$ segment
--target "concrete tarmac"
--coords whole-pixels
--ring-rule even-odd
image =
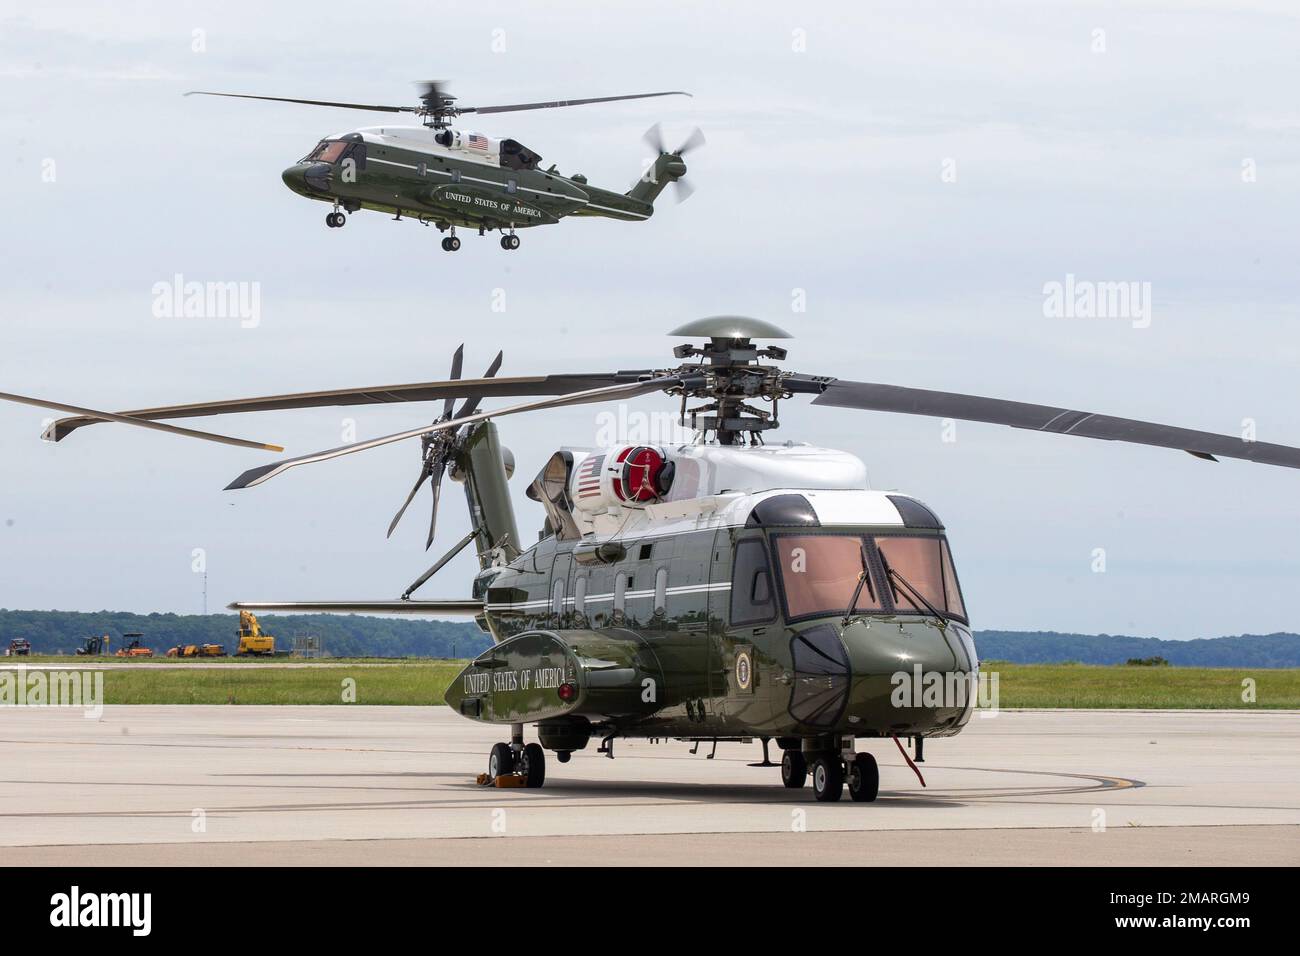
[[[618,741],[612,761],[587,749],[566,765],[547,759],[547,785],[539,790],[483,788],[473,782],[503,731],[464,720],[443,707],[334,707],[225,706],[115,706],[93,720],[74,709],[0,707],[0,862],[7,864],[570,864],[1067,864],[1296,865],[1300,859],[1300,713],[1272,711],[1007,711],[974,720],[960,736],[927,742],[923,788],[890,741],[860,741],[881,763],[881,795],[876,803],[817,804],[808,789],[783,789],[777,769],[747,766],[762,757],[759,745],[720,744],[713,760],[683,744]]]

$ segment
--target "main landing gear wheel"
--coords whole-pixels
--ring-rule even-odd
[[[503,235],[500,240],[500,244],[503,249],[510,250],[518,249],[520,243],[519,239],[516,235],[510,234],[508,235]]]
[[[458,250],[461,246],[461,242],[459,238],[454,236],[443,237],[441,244],[444,251],[449,251],[453,252]]]
[[[802,753],[796,750],[785,750],[782,757],[781,768],[781,775],[783,784],[786,788],[795,789],[803,787],[806,781],[808,773],[807,763]]]
[[[342,228],[346,223],[346,218],[344,214],[336,211],[328,214],[325,218],[326,225],[331,228]]]
[[[840,799],[843,791],[844,775],[843,762],[837,753],[819,755],[813,763],[811,772],[814,795],[818,802],[834,802]]]
[[[543,748],[538,743],[529,743],[524,748],[518,768],[519,772],[525,776],[527,788],[539,788],[543,786],[545,775],[545,756]]]
[[[858,753],[848,768],[848,788],[852,800],[858,802],[874,802],[877,798],[879,790],[879,772],[877,762],[871,753]]]
[[[489,777],[494,778],[513,772],[515,760],[513,753],[508,743],[499,742],[493,746],[489,756],[488,773]]]

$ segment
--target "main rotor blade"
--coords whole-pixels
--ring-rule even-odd
[[[457,108],[457,113],[477,113],[482,114],[564,107],[570,106],[676,95],[692,96],[692,94],[682,91],[666,91],[662,92],[599,97],[520,104]]]
[[[389,525],[386,536],[390,538],[405,512],[426,480],[430,477],[430,473],[422,464],[420,474],[416,482],[410,491],[404,502],[398,510]]]
[[[1148,422],[1047,406],[954,393],[836,379],[828,383],[813,404],[920,415],[989,423],[1045,432],[1183,450],[1198,457],[1214,460],[1218,456],[1300,469],[1300,448],[1262,442]]]
[[[432,495],[432,501],[430,523],[426,543],[426,552],[430,548],[434,540],[440,495],[440,491],[445,463],[440,460],[433,474],[431,487]]]
[[[294,98],[202,91],[188,91],[183,96],[203,95],[271,101],[339,108],[396,113],[405,112],[418,112],[418,108],[410,107],[360,104],[343,102],[314,100]]]
[[[475,414],[311,454],[288,459],[246,471],[225,487],[227,491],[256,485],[300,465],[324,461],[404,440],[443,431],[457,429],[466,424],[507,415],[548,408],[601,402],[617,398],[628,398],[666,389],[681,383],[682,379],[674,374],[653,379],[609,386]]]
[[[134,417],[5,392],[0,392],[0,399],[22,404],[85,416],[94,421],[110,421],[190,437],[236,446],[278,452],[284,451],[283,446],[230,437],[176,426],[166,425]],[[56,423],[46,431],[47,439],[56,427]]]
[[[477,409],[481,399],[481,395],[475,395],[467,400],[463,405],[459,412],[457,417],[462,417],[466,415],[473,414]],[[491,364],[483,376],[484,380],[493,378],[502,366],[503,358],[503,351],[499,351]]]
[[[460,379],[463,365],[464,344],[460,344],[453,356],[449,378],[454,381]],[[455,399],[453,396],[448,396],[444,401],[443,417],[450,418],[454,409]]]
[[[469,379],[343,389],[316,392],[287,394],[140,409],[116,413],[130,418],[156,420],[302,408],[431,401],[447,397],[509,397],[539,395],[563,395],[618,382],[621,377],[615,373],[569,374],[526,377]],[[58,420],[51,428],[50,437],[55,441],[61,440],[76,429],[105,419],[98,414]]]

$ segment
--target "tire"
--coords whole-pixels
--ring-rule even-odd
[[[461,245],[460,237],[449,237],[447,241],[447,247],[449,251],[458,251]]]
[[[818,755],[812,766],[811,771],[814,795],[818,802],[834,802],[840,800],[843,792],[844,774],[843,763],[837,753]]]
[[[500,742],[493,746],[489,758],[488,775],[493,778],[512,773],[515,761],[513,752],[508,744]]]
[[[503,249],[508,250],[511,248],[509,236],[502,236],[500,240],[500,244]]]
[[[874,802],[877,798],[879,790],[879,772],[877,762],[871,753],[858,753],[849,768],[848,777],[848,789],[852,800],[856,802]]]
[[[781,768],[781,774],[783,785],[790,789],[799,789],[805,785],[808,774],[807,764],[802,752],[795,750],[785,750],[782,757]]]
[[[450,251],[449,237],[444,237],[441,241],[441,248],[445,251]]]
[[[536,743],[530,743],[525,746],[520,763],[519,770],[526,778],[526,788],[539,788],[543,786],[545,778],[545,753],[542,747]]]
[[[508,248],[512,250],[519,248],[520,242],[519,238],[512,234],[509,238],[509,244]]]

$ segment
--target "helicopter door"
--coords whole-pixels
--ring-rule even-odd
[[[550,603],[547,616],[548,626],[559,629],[574,626],[573,563],[571,551],[562,550],[556,552],[552,565],[549,586]]]

